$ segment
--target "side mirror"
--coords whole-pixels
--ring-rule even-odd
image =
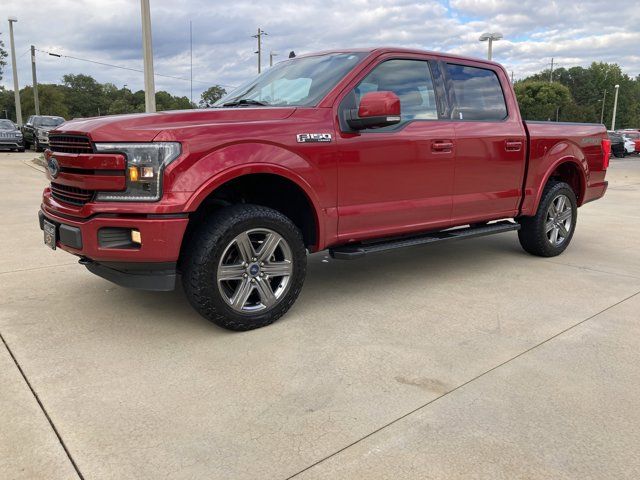
[[[395,93],[388,91],[380,91],[363,94],[358,110],[353,109],[347,112],[347,123],[353,130],[360,130],[368,128],[378,128],[396,124],[401,121],[401,111],[400,100]]]

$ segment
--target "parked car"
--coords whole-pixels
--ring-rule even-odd
[[[22,127],[22,131],[24,138],[25,147],[30,149],[32,145],[36,151],[42,151],[49,143],[49,131],[62,124],[65,120],[63,117],[53,116],[32,115]]]
[[[635,152],[639,152],[640,154],[640,131],[635,129],[625,129],[617,132],[620,133],[630,140],[634,142]]]
[[[612,131],[607,132],[609,138],[611,142],[611,151],[614,156],[618,158],[624,157],[626,153],[625,146],[625,141],[622,134]]]
[[[507,71],[501,65],[489,61],[416,50],[387,48],[316,53],[285,60],[230,93],[209,109],[71,120],[52,132],[46,156],[49,185],[44,191],[39,218],[46,246],[70,251],[92,272],[126,287],[155,290],[173,290],[179,274],[191,305],[206,318],[227,329],[246,330],[270,324],[286,313],[300,293],[306,272],[306,253],[328,250],[335,259],[353,259],[393,249],[515,231],[525,251],[541,257],[559,256],[572,241],[579,207],[605,195],[611,144],[603,125],[523,121]]]
[[[6,149],[24,152],[25,150],[23,139],[23,136],[20,130],[11,120],[5,119],[0,119],[0,149]]]
[[[625,150],[625,154],[632,154],[637,152],[636,147],[636,142],[630,138],[630,137],[625,134],[621,134],[622,138],[623,138]]]

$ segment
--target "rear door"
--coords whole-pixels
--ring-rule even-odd
[[[402,123],[393,126],[352,132],[342,124],[338,132],[339,159],[338,164],[338,222],[339,238],[346,241],[440,227],[450,222],[452,201],[454,144],[452,122],[441,119],[438,90],[439,80],[434,77],[428,57],[387,55],[379,59],[356,80],[342,99],[337,113],[340,117],[345,109],[357,108],[363,94],[373,91],[392,91],[400,98]]]
[[[526,133],[513,97],[510,93],[509,81],[501,68],[479,62],[456,61],[440,63],[443,69],[449,99],[452,106],[451,118],[455,125],[455,138],[456,150],[452,218],[454,223],[459,224],[476,221],[510,217],[516,214],[522,193],[526,151]]]

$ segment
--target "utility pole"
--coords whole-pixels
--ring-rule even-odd
[[[616,83],[615,87],[614,108],[613,106],[612,123],[611,130],[615,132],[615,127],[617,108],[618,95],[619,89],[619,85],[617,84]]]
[[[514,84],[514,73],[512,69],[511,74],[511,83]]]
[[[22,125],[22,116],[20,98],[16,59],[15,50],[13,27],[13,23],[18,21],[16,17],[8,17],[10,37],[10,46],[12,61],[12,67],[14,87],[14,92],[16,115],[16,119],[18,126]]]
[[[192,22],[190,19],[190,101],[192,105],[193,103],[193,52],[192,31]]]
[[[278,54],[271,51],[269,56],[270,60],[269,65],[270,63],[270,67],[274,66],[273,65],[273,58],[276,56],[278,56]]]
[[[156,111],[153,59],[150,10],[149,0],[141,0],[142,33],[143,41],[144,74],[145,96],[145,111],[148,113]]]
[[[603,124],[604,116],[605,105],[606,99],[607,90],[605,88],[602,103],[601,112],[600,123]]]
[[[550,74],[550,78],[549,82],[552,83],[553,83],[553,74],[554,62],[554,58],[552,57],[551,61]]]
[[[257,38],[258,50],[253,53],[257,53],[258,57],[258,72],[260,75],[261,71],[261,39],[263,35],[269,35],[264,31],[260,29],[262,28],[258,28],[257,33],[258,34],[251,37],[253,38]]]
[[[32,44],[31,44],[31,63],[32,71],[33,89],[35,109],[35,114],[40,115],[39,101],[38,92],[38,86],[36,72],[35,48]]]

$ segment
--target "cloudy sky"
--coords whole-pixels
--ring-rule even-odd
[[[151,0],[154,58],[156,73],[185,79],[189,78],[189,21],[193,23],[193,53],[194,101],[211,84],[237,85],[256,73],[256,40],[251,37],[259,26],[269,34],[264,38],[265,66],[270,51],[277,52],[282,60],[291,49],[301,53],[330,48],[392,45],[443,51],[472,56],[486,56],[486,43],[477,42],[479,34],[485,31],[501,31],[506,39],[494,44],[494,59],[502,63],[519,78],[547,67],[553,56],[560,66],[587,65],[594,61],[616,62],[631,76],[640,75],[640,5],[637,0],[451,0],[429,1],[397,0],[298,0]],[[32,43],[40,50],[138,69],[142,68],[139,0],[2,0],[0,31],[8,51],[7,15],[19,17],[15,29],[20,86],[31,83],[28,49]],[[112,82],[120,87],[125,84],[133,90],[142,89],[142,74],[67,58],[57,58],[38,52],[38,81],[46,83],[59,82],[64,73],[87,73],[101,82]],[[188,81],[157,76],[156,89],[189,96],[190,88]],[[9,67],[1,83],[8,87],[13,84]]]

